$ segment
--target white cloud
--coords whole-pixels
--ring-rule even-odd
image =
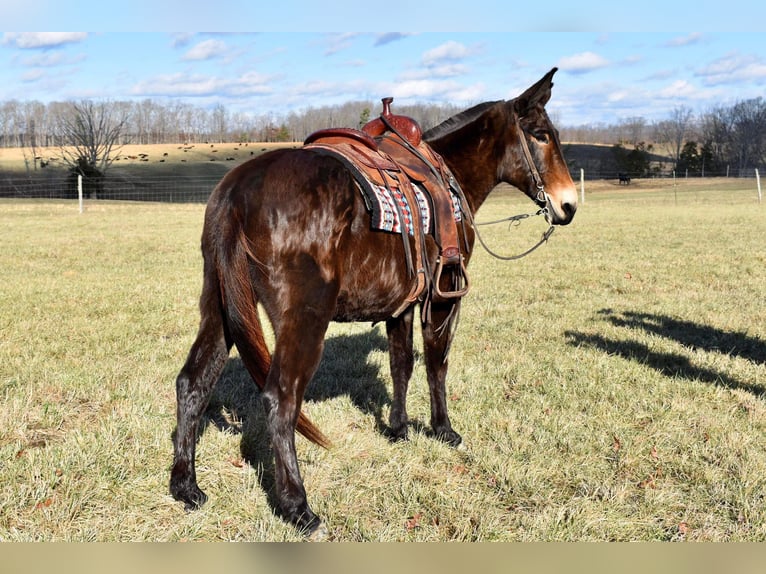
[[[561,58],[556,65],[564,71],[576,74],[585,73],[608,66],[610,62],[601,56],[593,52],[588,51]]]
[[[210,39],[201,42],[192,47],[183,57],[184,60],[206,60],[222,56],[226,52],[227,48],[226,44],[222,41],[214,39]]]
[[[46,52],[36,53],[22,60],[23,65],[30,67],[55,67],[75,64],[81,62],[86,59],[85,53],[74,56],[69,56],[61,51],[44,51]]]
[[[699,89],[686,80],[677,80],[672,83],[657,93],[658,97],[671,99],[678,98],[678,99],[685,98],[693,98],[699,91]]]
[[[21,33],[4,33],[2,43],[6,45],[14,45],[18,48],[25,49],[45,49],[57,47],[65,44],[81,42],[86,39],[88,34],[84,32],[25,32]]]
[[[425,69],[418,69],[406,71],[401,74],[400,79],[405,80],[419,80],[431,78],[442,78],[455,77],[465,75],[468,71],[467,67],[462,64],[456,63],[436,66]]]
[[[405,99],[458,102],[471,102],[480,99],[485,90],[482,84],[476,84],[467,86],[454,81],[448,80],[421,79],[398,82],[389,86],[388,91],[398,98]]]
[[[270,93],[272,90],[270,86],[270,78],[253,72],[249,72],[238,77],[229,79],[219,77],[180,73],[157,76],[136,84],[131,91],[133,95],[147,96],[202,97],[215,95],[237,97]]]
[[[425,52],[422,57],[422,63],[426,66],[433,66],[440,65],[444,62],[453,62],[470,56],[474,50],[461,43],[453,41],[449,41]]]
[[[35,69],[27,72],[23,74],[21,78],[23,82],[27,83],[32,82],[36,82],[40,80],[45,77],[45,73],[39,69]]]
[[[381,46],[404,39],[408,37],[414,35],[411,33],[389,32],[391,33],[382,33],[377,35],[374,44],[375,47]]]
[[[674,38],[664,44],[669,47],[678,47],[690,45],[698,43],[703,39],[703,35],[700,33],[691,33],[691,34],[684,36]]]
[[[751,55],[742,55],[735,53],[729,53],[694,73],[697,77],[701,77],[706,85],[711,86],[734,83],[749,82],[761,83],[766,81],[766,63],[761,58]]]
[[[341,34],[331,34],[326,39],[326,47],[324,53],[325,56],[329,56],[339,52],[350,48],[352,44],[352,40],[358,36],[358,33],[343,33]]]

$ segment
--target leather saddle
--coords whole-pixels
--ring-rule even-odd
[[[421,128],[415,120],[403,115],[396,115],[391,112],[392,97],[382,99],[383,110],[380,116],[364,125],[361,130],[346,128],[328,128],[313,133],[304,141],[304,147],[335,156],[347,166],[364,189],[368,189],[370,184],[390,190],[397,189],[404,196],[410,208],[414,242],[414,255],[404,224],[401,229],[408,269],[417,279],[406,301],[394,315],[399,314],[413,302],[425,296],[441,300],[458,299],[467,293],[470,286],[460,245],[456,217],[456,206],[453,196],[457,183],[440,156],[423,141]],[[425,247],[425,235],[431,231],[424,228],[414,187],[425,192],[431,208],[433,225],[432,235],[440,249],[435,270],[431,270]],[[458,200],[459,212],[469,208]],[[451,279],[441,280],[445,272]],[[460,197],[463,193],[456,193],[454,197]]]

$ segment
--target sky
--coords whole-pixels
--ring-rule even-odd
[[[665,119],[681,105],[698,113],[746,99],[766,96],[766,33],[748,30],[750,18],[683,20],[685,30],[650,31],[640,25],[629,31],[605,31],[594,25],[584,26],[569,14],[565,23],[515,30],[459,31],[447,32],[435,30],[400,32],[333,32],[316,20],[311,32],[304,19],[293,20],[296,29],[261,32],[230,31],[214,33],[172,32],[163,30],[80,32],[4,32],[0,38],[0,102],[11,100],[48,102],[78,99],[183,101],[208,108],[222,103],[229,111],[280,116],[309,108],[393,96],[395,104],[450,103],[466,107],[483,101],[514,98],[553,67],[558,67],[549,111],[559,125],[614,124],[637,116],[652,121]],[[18,22],[18,30],[37,23]]]

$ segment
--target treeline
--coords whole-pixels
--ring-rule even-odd
[[[136,144],[254,142],[301,141],[312,132],[327,127],[355,127],[380,113],[381,102],[355,101],[339,105],[308,109],[280,116],[271,112],[257,113],[232,112],[220,104],[210,108],[199,107],[185,102],[163,102],[147,99],[142,101],[112,101],[105,104],[113,121],[122,125],[119,144]],[[66,124],[75,113],[74,108],[86,102],[53,102],[46,104],[37,101],[25,102],[11,100],[0,104],[0,147],[43,147],[68,145]],[[460,107],[448,105],[395,105],[395,112],[416,117],[426,129],[461,111]]]
[[[649,122],[639,116],[610,123],[568,126],[553,118],[559,128],[562,141],[649,148],[671,159],[670,168],[693,175],[729,173],[736,175],[743,171],[765,166],[766,158],[766,103],[761,97],[742,101],[730,106],[719,106],[697,115],[684,106],[677,107],[662,121]],[[312,108],[283,115],[256,111],[250,113],[234,112],[221,105],[205,108],[182,102],[164,102],[149,99],[141,101],[116,101],[104,103],[113,121],[121,127],[116,144],[134,144],[301,141],[312,132],[325,127],[358,127],[380,112],[380,101],[353,101],[341,105]],[[0,104],[0,147],[16,147],[31,148],[70,145],[72,109],[79,103],[69,102],[44,103],[12,100]],[[394,112],[413,116],[427,129],[462,110],[458,106],[429,104],[395,105]]]

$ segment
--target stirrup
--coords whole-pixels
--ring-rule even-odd
[[[465,264],[465,260],[462,254],[459,257],[459,267],[456,274],[457,278],[458,287],[454,290],[450,291],[442,291],[440,288],[440,280],[445,267],[445,256],[439,256],[437,260],[437,268],[434,277],[434,291],[437,297],[443,299],[453,299],[460,298],[467,294],[470,289],[470,283]],[[458,262],[448,260],[446,265],[450,267],[458,267]],[[458,286],[462,284],[462,287]]]

